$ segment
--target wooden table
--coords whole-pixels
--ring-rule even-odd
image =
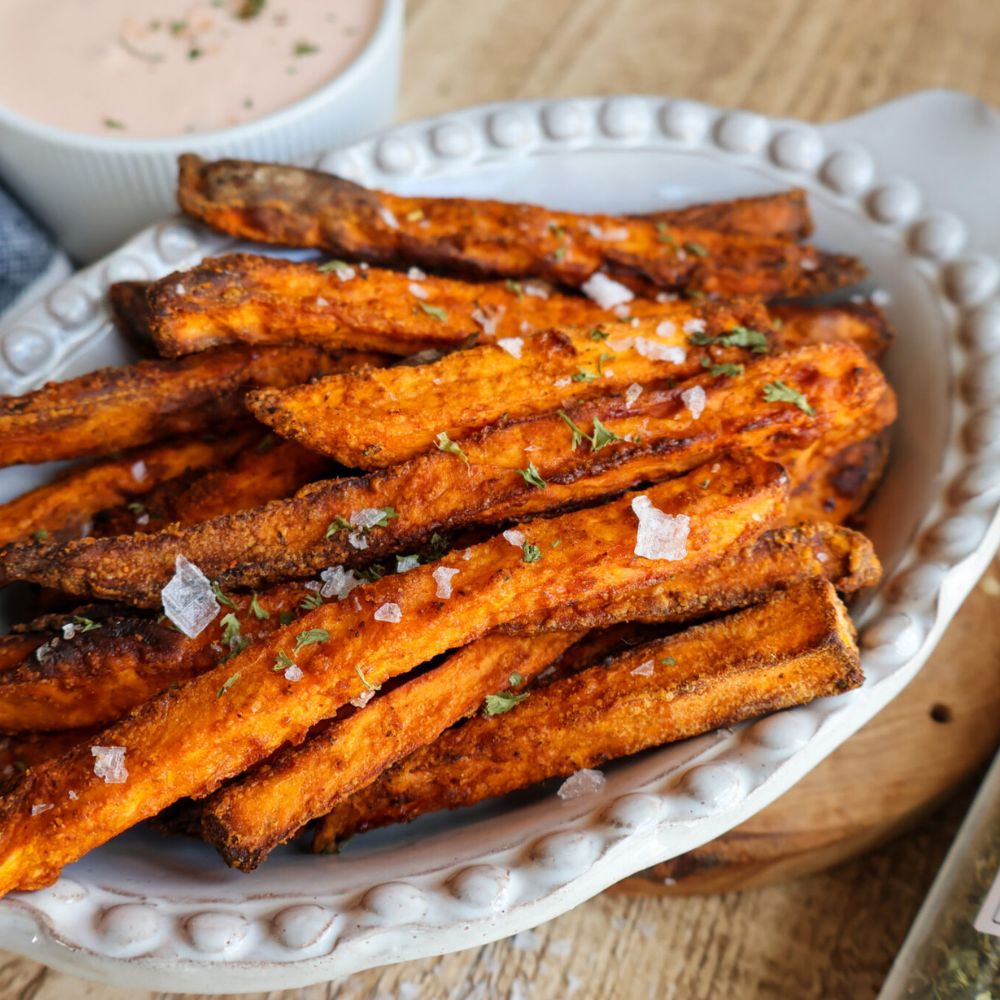
[[[981,0],[704,0],[410,0],[400,119],[443,112],[463,105],[511,98],[633,92],[669,94],[816,120],[835,119],[917,89],[945,86],[964,90],[1000,105],[1000,4]],[[927,822],[883,848],[824,874],[762,889],[690,898],[605,894],[537,930],[480,949],[361,974],[348,981],[268,996],[270,1000],[422,1000],[426,998],[626,1000],[653,998],[873,998],[968,804],[965,791]],[[0,1000],[144,1000],[149,994],[95,986],[0,952]]]

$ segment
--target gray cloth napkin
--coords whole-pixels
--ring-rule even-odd
[[[51,239],[2,186],[0,186],[0,314],[18,297],[18,295],[46,270],[55,252],[55,247]]]

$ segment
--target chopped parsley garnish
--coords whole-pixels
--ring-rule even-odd
[[[448,318],[447,311],[441,307],[430,305],[424,302],[419,302],[418,305],[421,310],[441,322],[447,322]]]
[[[766,402],[787,402],[794,405],[809,416],[815,416],[815,411],[806,398],[801,392],[793,389],[782,381],[778,380],[764,385],[763,396]]]
[[[437,434],[436,439],[436,446],[441,451],[453,454],[460,458],[468,468],[471,463],[459,445],[451,440],[447,432],[443,431]]]
[[[525,542],[522,546],[523,561],[526,563],[533,563],[541,561],[542,557],[542,553],[540,547],[536,544]]]
[[[260,605],[256,592],[253,592],[251,602],[249,608],[250,612],[259,620],[265,620],[270,618],[270,613]]]
[[[239,671],[230,676],[222,685],[217,693],[217,698],[221,698],[236,682],[241,677],[241,672]]]
[[[725,364],[714,364],[704,365],[709,368],[709,373],[713,376],[730,376],[735,377],[743,374],[745,370],[745,366],[740,364],[723,363]]]
[[[292,659],[283,651],[279,650],[277,654],[275,663],[272,669],[275,672],[283,671],[296,665]]]
[[[597,369],[598,373],[602,373],[602,367],[605,362],[613,359],[615,355],[609,352],[602,352],[597,359]]]
[[[552,259],[556,262],[561,262],[565,257],[567,249],[567,245],[562,244],[553,251],[551,255]]]
[[[240,639],[241,628],[240,623],[236,615],[231,612],[223,617],[220,622],[222,629],[222,638],[224,643],[231,646]]]
[[[561,539],[556,537],[551,543],[551,548],[556,549],[561,545]]]
[[[520,673],[516,672],[512,672],[509,676],[508,681],[509,686],[514,687],[518,686],[523,683],[524,679]]]
[[[592,341],[598,342],[606,340],[609,338],[610,334],[606,331],[599,327],[595,327],[592,331],[591,329],[589,336]]]
[[[558,415],[570,428],[572,436],[572,450],[576,450],[578,446],[584,440],[588,438],[574,421],[563,411],[559,409]]]
[[[33,532],[33,538],[37,541],[42,541],[46,540],[49,536],[49,532],[44,528],[40,528]]]
[[[675,658],[671,656],[667,656],[660,660],[661,664],[669,666],[674,666],[677,662]]]
[[[539,489],[547,488],[547,484],[540,474],[534,463],[529,461],[527,468],[516,470],[522,477],[526,483]]]
[[[698,346],[725,346],[745,348],[749,349],[754,353],[768,353],[768,347],[767,337],[761,332],[741,326],[737,326],[727,333],[714,337],[706,333],[692,333],[689,337],[689,343]]]
[[[263,10],[267,0],[243,0],[236,14],[239,19],[249,20],[258,16]]]
[[[553,222],[548,222],[548,228],[549,232],[558,237],[564,236],[566,234],[566,230],[564,226]]]
[[[372,527],[387,527],[389,520],[399,517],[396,511],[393,507],[385,507],[383,508],[375,508],[382,512],[381,518]]]
[[[515,294],[519,300],[523,298],[523,287],[521,283],[511,279],[507,279],[505,282],[505,286],[507,290]]]
[[[282,626],[286,626],[290,624],[294,621],[294,614],[289,611],[284,611],[279,613],[279,621]]]
[[[657,238],[659,242],[669,245],[674,246],[676,245],[676,241],[670,232],[667,226],[664,222],[657,222],[656,224]]]
[[[277,437],[272,433],[267,433],[264,437],[255,447],[255,452],[259,454],[268,454],[277,445],[278,441]]]
[[[188,26],[188,22],[185,20],[172,20],[168,25],[170,33],[177,36],[187,30]]]
[[[703,244],[693,241],[688,241],[683,244],[684,249],[698,257],[703,258],[709,256],[709,251]]]
[[[342,532],[351,530],[351,524],[347,519],[341,516],[337,516],[329,523],[325,536],[328,539]]]
[[[300,604],[300,608],[307,611],[314,610],[322,605],[323,601],[319,594],[309,593]]]
[[[104,117],[102,121],[103,124],[106,128],[116,130],[125,130],[125,125],[120,121],[110,117]]]
[[[359,665],[355,665],[355,669],[362,683],[367,690],[375,692],[381,689],[381,684],[374,684],[368,680],[364,673]]]
[[[483,712],[485,716],[490,717],[508,712],[518,704],[528,698],[528,693],[515,694],[508,692],[486,695]]]
[[[299,57],[316,53],[319,51],[319,47],[311,43],[299,40],[301,41],[296,42],[293,48],[293,55]]]
[[[188,50],[187,57],[191,61],[199,59],[203,55],[203,51],[197,47],[193,47]]]
[[[317,271],[321,273],[329,273],[333,271],[341,271],[350,269],[350,265],[343,260],[333,259],[317,265]]]
[[[134,501],[127,504],[127,509],[134,514],[138,516],[143,514],[146,509],[144,504],[138,501]]]
[[[606,428],[596,416],[593,423],[594,428],[591,440],[591,447],[592,451],[597,451],[609,444],[614,442],[623,440],[620,436]]]
[[[306,646],[325,642],[330,639],[330,633],[324,629],[310,629],[298,634],[296,638],[295,648],[292,652],[296,653],[302,648]]]
[[[571,380],[576,383],[584,382],[585,383],[593,381],[599,377],[595,374],[582,369],[572,375]]]
[[[85,633],[102,628],[101,624],[87,617],[81,616],[73,616],[73,623],[77,626],[80,633]]]
[[[218,582],[214,581],[211,584],[212,592],[219,604],[231,608],[235,610],[236,606],[234,602],[223,592]]]

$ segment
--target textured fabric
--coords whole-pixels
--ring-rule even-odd
[[[54,245],[48,236],[3,187],[0,187],[0,313],[12,303],[14,299],[46,269],[55,251]]]

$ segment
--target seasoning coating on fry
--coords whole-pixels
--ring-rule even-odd
[[[789,350],[808,344],[848,341],[855,344],[874,360],[880,360],[895,341],[895,332],[880,308],[869,302],[820,306],[805,306],[794,304],[777,304],[769,307],[770,314],[782,324],[775,336],[782,349]]]
[[[685,207],[645,213],[642,217],[676,226],[712,229],[722,232],[781,239],[801,240],[812,234],[813,223],[805,191],[799,187],[772,194],[690,205]]]
[[[95,738],[103,747],[125,747],[126,779],[109,785],[95,772],[94,757],[83,748],[27,771],[0,804],[0,893],[49,885],[63,866],[122,831],[185,796],[201,797],[288,742],[298,742],[314,726],[371,685],[382,683],[451,648],[469,644],[519,614],[541,613],[574,596],[581,599],[619,593],[665,579],[679,562],[636,556],[637,522],[629,496],[612,504],[519,526],[527,544],[546,554],[528,561],[523,550],[501,536],[471,548],[451,600],[440,600],[431,565],[357,589],[358,604],[319,607],[293,625],[249,646],[229,662],[156,697]],[[722,460],[715,490],[706,491],[697,486],[698,471],[647,490],[646,503],[664,518],[687,518],[683,562],[692,567],[715,558],[732,546],[748,543],[781,515],[787,496],[787,478],[775,464],[749,458]],[[52,803],[53,808],[33,815],[33,803]]]
[[[553,211],[538,206],[485,200],[403,197],[364,188],[345,179],[302,168],[233,160],[206,162],[191,154],[180,157],[178,200],[184,212],[228,234],[258,241],[324,249],[336,254],[383,264],[404,260],[424,267],[448,269],[479,277],[521,278],[529,275],[580,287],[598,271],[637,290],[696,290],[710,295],[804,296],[855,282],[865,273],[858,261],[787,241],[631,218]]]
[[[406,463],[362,477],[311,484],[292,499],[185,528],[172,528],[150,535],[11,546],[0,554],[0,577],[52,583],[69,592],[124,600],[155,607],[179,551],[227,586],[255,586],[263,580],[305,575],[337,563],[355,564],[421,544],[433,532],[470,524],[488,524],[613,495],[641,482],[661,480],[737,448],[763,449],[781,461],[816,440],[845,443],[868,435],[891,419],[892,393],[878,368],[850,344],[813,347],[757,361],[740,377],[704,375],[671,390],[647,390],[636,399],[609,397],[572,407],[561,417],[548,415],[486,429],[460,441],[461,456],[437,450]],[[764,401],[763,388],[777,380],[808,397],[811,414],[790,403]],[[363,510],[391,510],[384,523],[358,536],[352,531],[350,518]],[[705,393],[704,409],[695,418],[683,395],[696,385]],[[705,476],[706,489],[714,482],[712,473]]]
[[[858,686],[862,677],[853,626],[830,583],[816,580],[774,595],[765,603],[645,645],[613,660],[543,687],[503,716],[472,719],[420,750],[343,803],[319,824],[315,849],[329,850],[349,835],[412,818],[430,811],[469,805],[554,776],[562,776],[630,754]],[[652,669],[636,670],[652,660]]]
[[[244,394],[251,388],[264,385],[288,386],[321,374],[342,370],[358,362],[351,354],[336,358],[310,346],[251,348],[237,346],[176,360],[146,360],[121,368],[105,368],[16,397],[0,397],[0,466],[103,454],[176,435],[203,431],[242,415]]]

